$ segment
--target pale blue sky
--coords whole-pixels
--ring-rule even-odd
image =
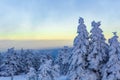
[[[90,30],[91,26],[91,21],[95,20],[98,21],[102,21],[101,24],[102,24],[101,27],[103,30],[105,34],[106,38],[108,38],[112,36],[112,31],[117,31],[120,36],[120,0],[0,0],[0,39],[14,39],[12,40],[21,39],[28,39],[26,40],[35,39],[45,39],[50,40],[48,39],[59,40],[73,40],[76,34],[76,31],[78,23],[78,19],[79,17],[83,17],[85,20],[85,24],[87,25],[88,31]]]

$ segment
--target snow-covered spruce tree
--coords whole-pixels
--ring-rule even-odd
[[[59,66],[57,65],[52,65],[52,61],[49,57],[49,59],[44,59],[43,63],[41,64],[38,72],[39,74],[39,79],[42,80],[57,80],[55,79],[59,77]]]
[[[58,54],[57,58],[57,62],[60,66],[60,74],[62,75],[66,75],[67,72],[69,67],[69,59],[70,55],[71,51],[70,53],[70,48],[67,46],[63,46],[65,47],[61,49]]]
[[[52,69],[51,73],[53,76],[53,80],[58,80],[58,79],[60,76],[60,66],[58,64],[54,64],[52,67]]]
[[[42,58],[40,53],[35,53],[34,56],[33,67],[36,69],[34,70],[38,70],[40,66],[40,62],[41,58]]]
[[[18,62],[17,63],[18,60],[17,55],[14,49],[15,48],[12,48],[8,50],[7,55],[5,58],[3,63],[2,66],[1,66],[3,71],[1,71],[2,75],[5,76],[11,76],[11,80],[13,80],[14,75],[17,74],[17,73],[19,69]]]
[[[79,25],[77,31],[78,34],[74,41],[74,45],[72,53],[70,60],[70,65],[68,73],[68,76],[69,80],[97,80],[97,75],[93,72],[87,69],[86,66],[87,68],[87,63],[86,58],[88,57],[86,57],[88,54],[89,41],[88,38],[88,33],[86,29],[86,26],[85,26],[83,18],[80,18],[79,21]]]
[[[109,40],[110,47],[109,48],[109,60],[105,66],[104,68],[103,66],[103,70],[101,71],[103,71],[102,75],[103,74],[102,80],[120,80],[120,46],[118,40],[118,35],[117,37],[116,32],[114,32],[114,36],[110,39]]]
[[[36,80],[36,72],[34,68],[32,66],[29,70],[29,72],[27,74],[27,80]]]
[[[34,56],[32,51],[30,50],[29,50],[25,51],[25,52],[23,60],[24,58],[24,66],[25,72],[26,74],[29,70],[31,66],[32,68],[34,65],[33,66],[34,62]]]
[[[99,76],[100,69],[106,62],[108,58],[107,56],[108,56],[107,52],[108,48],[108,46],[105,42],[106,39],[105,39],[103,34],[102,33],[103,31],[98,27],[101,25],[100,22],[96,22],[94,20],[91,24],[93,28],[92,29],[90,32],[91,32],[90,39],[89,54],[87,59],[88,61],[88,65],[89,69],[90,69],[96,72],[96,74],[98,74]]]
[[[31,50],[25,50],[21,49],[19,53],[19,55],[20,59],[19,57],[20,70],[22,72],[28,73],[28,72],[31,66],[32,68],[33,66],[34,60],[34,56]]]
[[[18,64],[20,65],[19,68],[20,68],[19,73],[22,73],[26,71],[26,67],[25,69],[26,66],[25,65],[26,61],[25,63],[26,56],[24,55],[26,55],[24,49],[21,49],[19,52],[19,60]]]
[[[30,67],[32,67],[36,70],[38,70],[40,65],[40,60],[42,59],[42,55],[41,52],[35,52],[31,50],[25,50],[21,49],[19,53],[20,53],[19,56],[20,56],[20,60],[19,64],[22,66],[20,66],[21,72],[29,73],[28,72]]]

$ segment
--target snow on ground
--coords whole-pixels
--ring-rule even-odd
[[[58,79],[56,80],[67,80],[67,77],[66,76],[62,76]]]
[[[20,76],[16,76],[15,75],[14,80],[26,80],[26,75],[18,75]],[[0,80],[11,80],[11,78],[9,77],[0,77]]]
[[[15,75],[14,80],[27,80],[26,77],[26,75],[18,75],[20,76],[16,76]],[[11,78],[9,77],[0,77],[0,80],[11,80]],[[58,79],[56,80],[66,80],[67,79],[66,76],[62,76]]]

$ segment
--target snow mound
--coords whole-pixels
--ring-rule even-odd
[[[67,80],[67,76],[62,76],[57,79],[58,80]]]

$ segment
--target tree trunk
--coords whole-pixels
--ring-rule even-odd
[[[38,71],[36,74],[36,80],[38,80],[39,74],[38,76]]]
[[[15,75],[11,74],[11,80],[13,80],[14,76]]]
[[[11,80],[13,80],[14,76],[12,74],[11,76]]]

